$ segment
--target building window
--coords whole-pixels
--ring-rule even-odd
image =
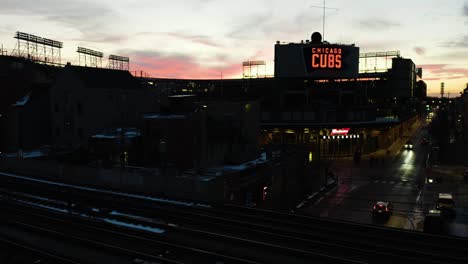
[[[304,120],[308,120],[310,121],[315,120],[315,112],[304,112]]]
[[[302,112],[295,112],[291,113],[293,114],[293,120],[303,120],[303,116]]]
[[[65,106],[66,105],[68,105],[70,93],[69,91],[64,91]]]
[[[84,139],[83,138],[83,130],[84,129],[80,128],[78,130],[78,135],[80,140]]]
[[[82,116],[83,112],[83,107],[81,102],[77,102],[77,112],[79,116]]]
[[[262,120],[270,120],[271,116],[270,118],[270,112],[262,112]]]
[[[251,104],[245,104],[244,109],[245,107],[245,111],[246,113],[250,112],[252,107],[251,108]]]

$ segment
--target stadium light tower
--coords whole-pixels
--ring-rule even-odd
[[[313,5],[309,7],[318,8],[324,9],[323,10],[323,25],[322,36],[324,42],[325,40],[325,21],[326,13],[326,9],[338,10],[337,8],[333,8],[329,7],[326,6],[326,0],[323,0],[323,6],[317,6]]]

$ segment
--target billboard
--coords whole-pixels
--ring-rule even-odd
[[[332,132],[329,134],[332,136],[340,135],[344,135],[344,136],[348,135],[348,134],[350,130],[350,128],[343,128],[339,129],[332,129]]]
[[[359,73],[359,48],[351,45],[316,44],[306,43],[293,43],[289,44],[275,44],[275,77],[282,78],[304,78],[323,79],[346,78],[357,78]]]

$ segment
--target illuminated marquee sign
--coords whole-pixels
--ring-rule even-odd
[[[350,130],[350,128],[343,128],[339,129],[332,129],[332,131],[330,135],[333,136],[342,135],[346,135],[344,136],[348,135],[348,134]]]
[[[275,77],[284,78],[302,78],[325,79],[358,78],[359,72],[359,48],[352,45],[318,44],[304,43],[293,43],[291,44],[277,44],[275,47]]]
[[[342,48],[312,48],[312,53],[311,64],[312,68],[317,69],[341,69],[342,67]]]

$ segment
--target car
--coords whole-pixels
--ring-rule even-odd
[[[468,184],[468,169],[465,169],[464,173],[463,174],[463,179],[465,184]]]
[[[413,145],[412,141],[407,141],[404,146],[406,150],[412,150],[413,149]]]
[[[372,208],[372,212],[374,217],[384,217],[388,218],[393,212],[393,205],[389,202],[381,201],[379,201],[375,203]]]
[[[436,204],[436,210],[442,211],[442,215],[447,216],[454,216],[455,214],[455,205],[454,200],[452,194],[448,193],[439,193],[437,197]]]
[[[432,176],[427,176],[425,182],[427,184],[435,184],[436,182],[436,178],[431,175]]]
[[[421,141],[421,145],[425,146],[429,144],[429,141],[425,138],[424,137]]]

